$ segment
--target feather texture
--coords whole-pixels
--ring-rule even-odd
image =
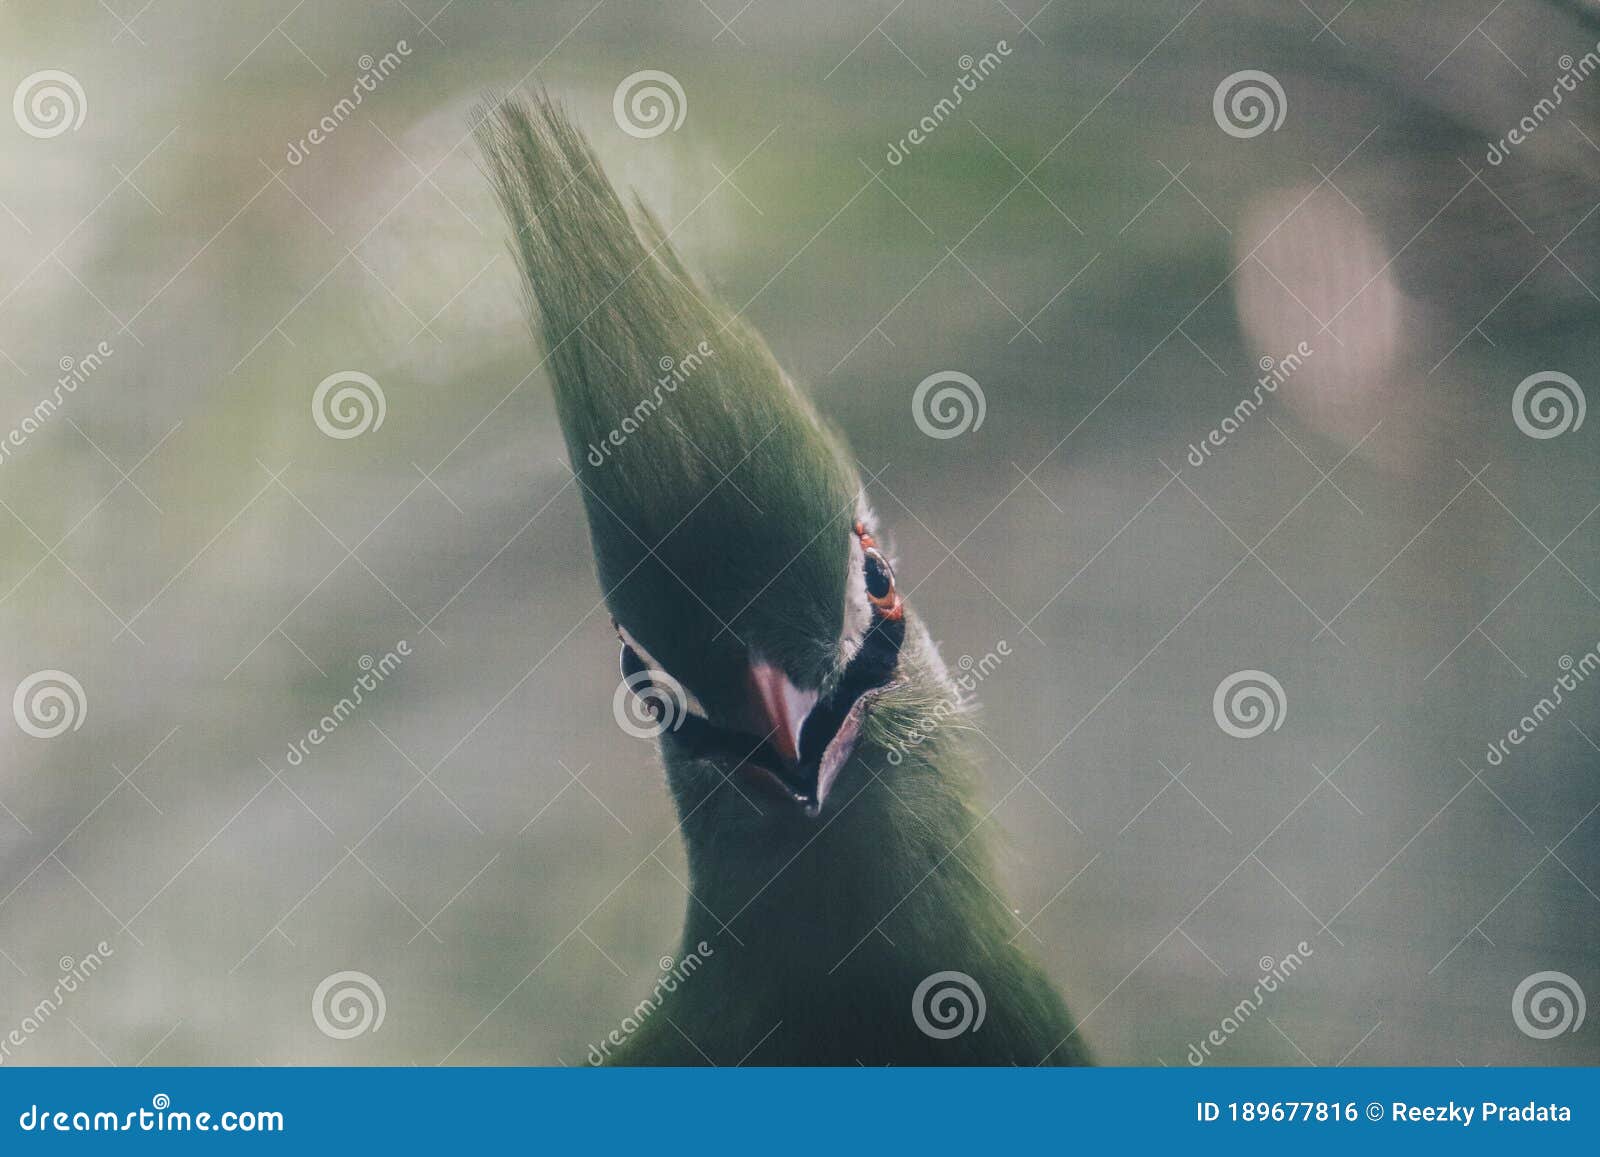
[[[859,546],[852,554],[851,522],[870,517],[848,455],[754,332],[692,279],[660,223],[641,207],[631,216],[565,112],[543,95],[487,110],[479,134],[544,343],[565,435],[584,493],[601,581],[615,616],[662,667],[680,677],[713,717],[736,704],[752,659],[776,665],[800,686],[827,689],[840,681],[851,651],[846,601],[861,594]],[[892,680],[863,699],[861,734],[819,819],[807,819],[787,800],[767,800],[741,779],[739,762],[690,752],[667,736],[662,748],[690,865],[690,894],[679,958],[665,977],[591,1056],[591,1060],[643,1064],[1082,1064],[1087,1053],[1051,981],[1015,944],[1020,923],[1000,897],[963,722],[966,709],[921,621],[910,611]],[[660,359],[704,344],[712,350],[659,406],[639,410],[639,398],[659,376]],[[949,985],[966,990],[965,1026],[960,1005]],[[635,416],[620,444],[609,435]]]

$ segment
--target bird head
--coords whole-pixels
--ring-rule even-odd
[[[479,127],[489,172],[509,220],[555,391],[559,417],[586,512],[600,583],[621,644],[618,720],[629,730],[659,734],[671,785],[683,811],[727,787],[774,801],[769,814],[818,817],[861,738],[863,715],[897,676],[907,635],[906,610],[849,452],[780,367],[758,334],[694,280],[670,246],[670,236],[643,206],[622,204],[585,140],[558,107],[542,96],[490,109]]]

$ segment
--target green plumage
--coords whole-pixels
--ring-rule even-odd
[[[797,686],[827,691],[842,679],[852,521],[869,514],[848,452],[778,366],[761,338],[694,282],[647,210],[628,214],[580,133],[547,97],[487,109],[478,132],[543,339],[571,460],[580,477],[601,584],[614,617],[716,717],[737,711],[753,655],[784,670]],[[652,991],[628,1016],[626,1040],[605,1042],[597,1059],[632,1064],[1081,1064],[1086,1057],[1066,1008],[1043,972],[1012,942],[1018,923],[998,894],[956,691],[922,625],[910,611],[894,680],[869,700],[857,746],[816,820],[739,782],[738,760],[689,757],[670,741],[662,749],[689,859],[691,889],[679,959],[694,959],[694,971]],[[970,975],[987,1005],[981,1027],[944,1039],[925,1032],[913,1014],[913,995],[924,978],[949,970]],[[669,390],[659,385],[668,356],[682,376]]]

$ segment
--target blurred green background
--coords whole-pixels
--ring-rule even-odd
[[[615,647],[503,232],[469,139],[471,105],[487,91],[543,84],[571,104],[618,183],[639,189],[694,266],[752,321],[853,442],[915,601],[952,662],[1008,641],[1014,654],[981,688],[988,786],[1022,938],[1061,984],[1102,1061],[1175,1065],[1251,991],[1263,964],[1309,944],[1307,964],[1213,1056],[1213,1063],[1596,1063],[1594,1026],[1541,1041],[1517,1030],[1511,994],[1526,975],[1553,969],[1600,993],[1600,686],[1584,686],[1499,768],[1484,754],[1600,636],[1600,496],[1594,420],[1553,439],[1525,437],[1510,413],[1516,383],[1541,370],[1600,384],[1600,80],[1582,84],[1499,166],[1484,156],[1600,38],[1593,4],[1196,3],[597,3],[14,1],[0,8],[0,90],[54,68],[82,85],[83,125],[44,139],[0,122],[0,431],[18,428],[63,371],[105,341],[114,352],[0,463],[0,692],[42,669],[70,671],[84,687],[82,726],[50,741],[0,727],[0,1035],[30,1017],[65,965],[108,943],[105,965],[5,1058],[8,1063],[575,1063],[650,987],[682,916],[685,869],[654,750],[614,726]],[[1210,711],[1217,683],[1241,669],[1269,670],[1286,689],[1282,727],[1250,742],[1224,735]],[[346,968],[371,975],[387,1000],[382,1029],[346,1041],[320,1033],[309,1008],[319,981]],[[988,403],[982,428],[936,441],[912,422],[912,389],[942,369],[975,377]],[[612,120],[614,88],[641,68],[671,72],[688,102],[681,129],[637,140]],[[353,369],[381,384],[384,424],[350,440],[324,437],[311,417],[317,383]],[[1243,68],[1269,71],[1286,94],[1282,127],[1241,139],[1212,115],[1217,85]],[[1301,340],[1316,352],[1198,468],[1187,453]],[[286,753],[400,639],[413,653],[298,767]],[[885,154],[1000,39],[1012,52],[902,164]],[[286,154],[400,40],[409,53],[301,163]]]

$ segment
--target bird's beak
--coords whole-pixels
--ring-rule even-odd
[[[791,767],[800,763],[800,737],[805,721],[818,700],[818,691],[803,691],[796,687],[782,670],[769,664],[757,661],[752,663],[749,672],[749,698],[745,728],[757,736],[765,736],[773,748]]]
[[[858,693],[844,708],[820,702],[819,691],[798,689],[781,670],[761,662],[752,662],[749,674],[749,707],[743,728],[765,738],[766,745],[783,763],[782,771],[754,762],[754,769],[769,776],[787,795],[804,805],[806,815],[817,818],[842,768],[854,750],[867,704],[876,694],[875,690]]]

